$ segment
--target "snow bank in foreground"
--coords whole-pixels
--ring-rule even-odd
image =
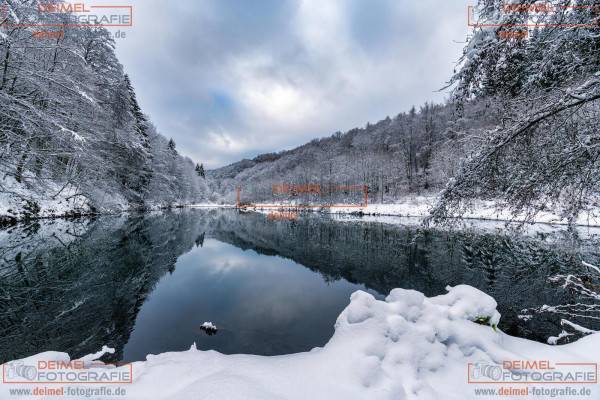
[[[133,363],[133,384],[123,385],[129,399],[300,399],[456,399],[477,398],[473,389],[487,386],[467,384],[467,363],[492,364],[510,360],[545,360],[551,362],[597,362],[600,355],[600,334],[592,334],[574,343],[561,346],[551,346],[509,336],[491,327],[499,321],[495,299],[466,284],[448,288],[447,294],[429,298],[414,290],[394,289],[384,301],[378,301],[371,295],[358,290],[351,297],[351,303],[338,318],[334,335],[324,348],[313,349],[309,352],[283,356],[225,355],[212,351],[197,351],[193,345],[189,351],[147,356],[147,361]],[[37,359],[64,360],[68,357],[65,353],[48,352],[33,356]],[[597,388],[591,387],[591,398],[598,398]],[[477,324],[473,320],[485,321],[487,325]],[[2,396],[9,391],[4,386]]]

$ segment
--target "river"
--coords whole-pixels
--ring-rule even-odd
[[[39,220],[0,231],[0,363],[48,350],[68,352],[73,358],[97,351],[105,344],[116,349],[105,361],[142,361],[147,354],[186,350],[195,342],[199,349],[266,355],[289,354],[323,346],[333,334],[336,318],[349,302],[350,294],[363,289],[382,299],[394,287],[414,289],[431,296],[444,293],[447,285],[470,284],[496,298],[502,318],[498,327],[509,334],[543,342],[565,330],[566,334],[559,343],[576,339],[582,334],[562,319],[590,328],[600,330],[600,273],[585,264],[600,265],[600,249],[597,236],[563,231],[521,234],[499,228],[430,229],[399,218],[384,222],[371,221],[358,217],[334,217],[307,213],[294,220],[274,220],[263,214],[225,209],[181,209],[171,211],[76,219]],[[219,331],[211,336],[199,328],[203,322],[214,322]]]

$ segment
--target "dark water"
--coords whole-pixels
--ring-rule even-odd
[[[518,235],[513,233],[468,230],[454,231],[360,221],[351,222],[309,214],[295,221],[271,221],[264,215],[226,210],[183,210],[160,213],[71,221],[41,221],[0,231],[0,362],[48,350],[65,351],[76,357],[96,351],[106,344],[117,349],[107,360],[143,360],[147,354],[188,349],[195,341],[199,349],[214,349],[224,353],[283,354],[304,351],[325,344],[332,335],[334,322],[354,290],[366,290],[382,299],[393,287],[412,288],[431,296],[445,293],[445,286],[468,283],[495,297],[502,316],[500,328],[513,335],[544,341],[564,330],[575,333],[568,325],[560,324],[563,318],[592,329],[600,329],[600,274],[582,264],[582,260],[599,266],[600,252],[597,238],[569,233]],[[210,337],[199,328],[204,321],[214,322],[220,330]],[[562,341],[578,338],[573,334]]]

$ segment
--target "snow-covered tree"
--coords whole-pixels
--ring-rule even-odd
[[[75,26],[72,14],[64,13],[38,13],[36,1],[7,1],[2,3],[3,9],[0,30],[0,191],[29,200],[27,193],[40,193],[49,198],[64,196],[68,199],[78,199],[92,209],[102,207],[122,206],[145,207],[165,198],[172,202],[179,202],[179,192],[156,193],[150,190],[151,182],[157,163],[153,157],[162,154],[151,146],[150,132],[153,128],[138,103],[132,83],[115,56],[114,42],[106,28],[90,26]],[[179,186],[186,186],[186,199],[202,197],[195,181],[194,165],[175,153],[170,160],[178,167],[168,170],[175,175],[169,179],[179,182]],[[60,28],[63,32],[52,40],[37,38],[33,33],[40,23],[66,24]]]
[[[432,214],[438,221],[462,211],[472,198],[502,199],[516,212],[525,212],[531,217],[547,207],[561,207],[565,216],[573,220],[582,209],[597,201],[600,190],[600,130],[597,125],[600,118],[600,38],[598,26],[600,16],[592,3],[579,1],[553,1],[553,12],[543,13],[522,12],[516,13],[500,13],[501,5],[498,1],[480,0],[479,7],[482,23],[495,26],[477,28],[466,47],[461,67],[451,82],[456,84],[455,100],[462,104],[483,99],[490,99],[505,111],[501,121],[486,132],[487,138],[478,150],[469,156],[456,176],[443,192],[440,203]],[[504,38],[497,33],[510,28],[508,24],[526,23],[538,25],[528,28],[528,38],[521,40]],[[521,1],[520,4],[531,4],[531,1]]]

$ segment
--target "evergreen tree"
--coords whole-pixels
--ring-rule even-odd
[[[176,149],[176,145],[173,139],[171,138],[170,137],[168,144],[168,148],[177,154]]]
[[[197,162],[195,169],[196,173],[203,178],[205,178],[205,170],[204,172],[203,164],[198,164]]]
[[[138,161],[137,165],[136,182],[134,189],[140,197],[140,202],[143,202],[148,186],[150,180],[152,176],[151,159],[151,151],[148,136],[148,122],[146,117],[142,111],[137,100],[136,95],[130,80],[126,73],[123,78],[125,88],[128,94],[129,102],[129,110],[134,120],[134,124],[133,128],[139,139],[142,145],[142,150],[136,154]]]
[[[127,91],[129,95],[130,105],[130,109],[133,116],[135,120],[135,131],[144,139],[143,141],[146,147],[149,147],[147,138],[148,138],[147,130],[148,124],[146,117],[143,113],[137,101],[136,95],[129,78],[126,73],[124,76],[124,83]]]

